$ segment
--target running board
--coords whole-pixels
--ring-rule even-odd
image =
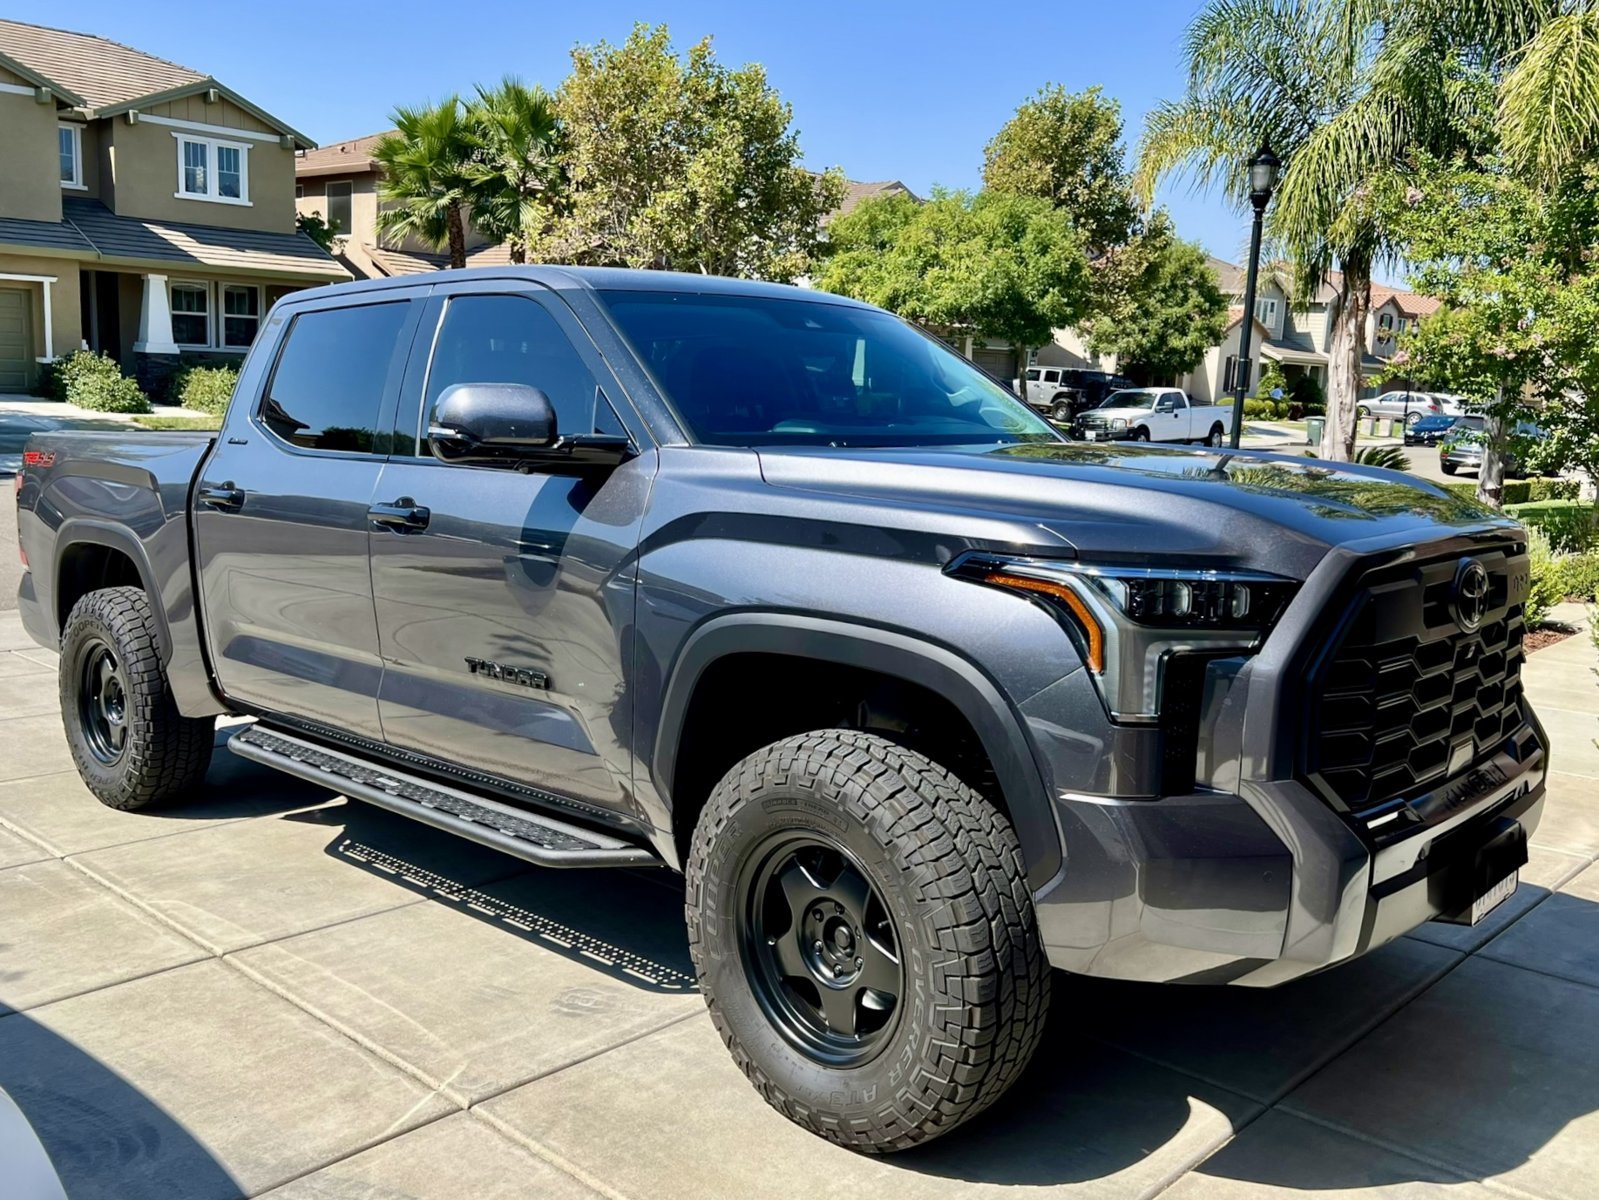
[[[563,868],[661,865],[659,859],[648,850],[625,841],[469,793],[378,763],[333,750],[284,732],[253,723],[229,739],[228,746],[236,755],[543,866]]]

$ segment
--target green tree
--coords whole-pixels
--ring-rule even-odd
[[[552,97],[542,88],[508,76],[492,89],[478,85],[476,98],[467,106],[467,119],[473,147],[465,171],[469,187],[471,220],[487,237],[507,244],[511,262],[526,263],[531,249],[540,254],[551,232],[563,194],[562,140]]]
[[[922,205],[901,196],[866,201],[828,227],[832,252],[815,278],[815,286],[877,304],[949,336],[1003,339],[1018,347],[1047,342],[1056,328],[1077,323],[1085,316],[1091,291],[1090,271],[1083,236],[1067,214],[1044,198],[986,191],[976,194],[940,191]]]
[[[620,47],[603,42],[573,50],[573,69],[556,96],[556,113],[566,133],[572,208],[564,228],[564,250],[581,261],[682,270],[787,281],[806,271],[819,240],[821,219],[842,201],[844,180],[836,170],[816,176],[802,168],[791,109],[771,86],[758,63],[731,70],[718,63],[707,37],[681,57],[674,51],[666,27],[639,24]]]
[[[320,213],[297,213],[296,218],[296,231],[303,233],[324,250],[330,253],[333,251],[334,240],[338,232],[330,226]]]
[[[473,185],[468,170],[475,148],[473,132],[458,97],[452,96],[437,104],[397,108],[392,115],[396,131],[382,137],[371,152],[381,171],[377,228],[380,235],[397,240],[411,235],[435,250],[448,248],[451,268],[466,266],[465,222]]]
[[[1374,194],[1414,268],[1413,285],[1445,299],[1446,305],[1401,339],[1391,370],[1427,378],[1484,405],[1490,421],[1478,496],[1495,506],[1501,501],[1504,452],[1514,447],[1518,458],[1553,470],[1576,466],[1599,478],[1599,170],[1591,162],[1571,171],[1552,189],[1538,188],[1493,159],[1481,164],[1420,160],[1412,171],[1390,177]],[[1517,436],[1522,423],[1536,424],[1542,432],[1536,439]]]
[[[1171,380],[1193,369],[1222,337],[1226,325],[1227,300],[1217,286],[1203,249],[1178,238],[1168,215],[1159,211],[1129,244],[1109,250],[1096,261],[1094,313],[1081,323],[1088,346],[1101,353],[1116,354],[1120,371],[1136,370],[1155,380]]]
[[[1124,244],[1133,232],[1137,211],[1125,165],[1119,103],[1104,97],[1098,86],[1071,94],[1059,85],[1049,85],[1023,104],[986,147],[982,182],[987,190],[1043,198],[1068,213],[1093,251]]]
[[[1377,0],[1209,0],[1187,31],[1188,87],[1181,100],[1162,103],[1150,114],[1140,147],[1137,186],[1146,198],[1168,174],[1185,174],[1202,186],[1219,186],[1243,211],[1247,197],[1247,162],[1266,140],[1284,161],[1282,177],[1268,216],[1269,231],[1290,257],[1301,287],[1309,290],[1339,268],[1343,279],[1331,315],[1326,431],[1320,452],[1324,458],[1346,459],[1352,454],[1373,266],[1394,257],[1394,242],[1367,197],[1373,181],[1417,149],[1448,153],[1482,143],[1491,125],[1492,93],[1481,56],[1473,42],[1484,30],[1450,14],[1444,0],[1417,0],[1398,6]],[[1486,9],[1506,0],[1477,0]]]

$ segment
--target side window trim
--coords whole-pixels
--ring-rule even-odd
[[[374,426],[374,433],[392,428],[402,374],[414,336],[426,293],[419,290],[386,295],[379,291],[357,303],[335,300],[303,306],[290,313],[273,347],[271,360],[266,366],[261,384],[252,398],[249,413],[251,426],[284,452],[310,457],[372,461],[386,460],[390,455],[387,450],[381,453],[298,446],[282,437],[268,424],[264,414],[283,355],[291,340],[296,323],[303,317],[329,311],[338,311],[381,304],[405,304],[408,308],[393,349],[383,387],[383,394]]]

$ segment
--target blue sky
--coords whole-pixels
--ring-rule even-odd
[[[1130,144],[1150,106],[1181,91],[1180,37],[1199,0],[1122,0],[1111,3],[1017,0],[993,6],[878,0],[781,4],[728,0],[662,0],[648,7],[603,0],[448,3],[397,0],[371,7],[350,3],[265,3],[211,7],[133,0],[79,0],[67,10],[57,1],[6,0],[6,17],[100,34],[213,75],[321,143],[381,130],[394,103],[432,99],[511,72],[552,87],[565,75],[573,44],[624,39],[637,16],[668,23],[680,49],[707,32],[725,63],[759,61],[792,106],[807,164],[817,168],[838,164],[854,179],[900,179],[923,195],[933,184],[973,188],[979,181],[984,145],[1023,99],[1048,82],[1076,89],[1098,83],[1122,104]],[[1169,188],[1163,197],[1183,234],[1224,259],[1242,258],[1247,221],[1215,197]]]

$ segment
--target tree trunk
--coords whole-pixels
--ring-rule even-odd
[[[450,267],[458,269],[466,267],[466,242],[461,207],[458,203],[451,203],[447,211],[447,224]]]
[[[1349,461],[1354,455],[1357,410],[1362,381],[1362,362],[1365,349],[1366,323],[1370,302],[1370,262],[1368,257],[1359,254],[1342,260],[1343,286],[1335,300],[1328,349],[1329,359],[1325,429],[1318,455],[1327,460]]]
[[[513,239],[509,244],[509,261],[513,264],[521,265],[527,263],[526,243],[519,239]]]
[[[1504,452],[1507,440],[1507,428],[1503,416],[1503,387],[1497,390],[1495,403],[1485,420],[1483,455],[1478,477],[1477,497],[1482,502],[1496,509],[1502,505],[1504,470]]]

